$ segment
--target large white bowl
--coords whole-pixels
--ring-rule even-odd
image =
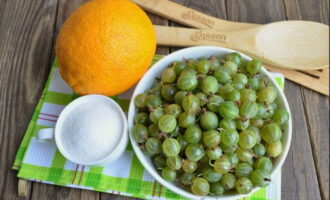
[[[198,47],[193,47],[180,50],[170,54],[159,61],[145,74],[138,84],[133,94],[129,109],[128,118],[128,126],[130,134],[131,143],[138,158],[144,167],[157,181],[170,190],[180,195],[189,199],[198,199],[200,200],[204,198],[216,200],[225,200],[242,198],[256,192],[259,188],[254,188],[250,193],[245,195],[235,194],[228,194],[220,197],[214,196],[199,196],[195,195],[190,192],[183,189],[170,182],[165,181],[157,171],[149,157],[143,153],[132,137],[131,132],[134,122],[134,117],[138,110],[134,103],[134,98],[138,95],[149,89],[154,82],[156,77],[160,77],[164,69],[166,69],[172,62],[184,59],[195,58],[214,55],[217,56],[222,56],[236,51],[225,48],[209,46],[200,46]],[[291,113],[289,121],[285,127],[282,138],[283,150],[282,154],[276,159],[273,170],[271,174],[271,178],[280,169],[287,155],[291,142],[292,126]],[[286,98],[276,82],[269,73],[269,72],[262,67],[261,75],[264,76],[274,84],[279,94],[278,99],[279,106],[285,109],[290,113],[289,107]],[[252,60],[251,58],[241,53],[243,59]]]

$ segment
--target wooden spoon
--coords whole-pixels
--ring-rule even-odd
[[[228,30],[240,30],[253,27],[257,25],[257,24],[234,22],[229,21],[216,18],[186,7],[171,1],[165,0],[132,0],[144,9],[155,14],[169,19],[185,25],[201,29],[205,29]]]
[[[197,28],[206,29],[214,29],[223,31],[240,30],[253,27],[260,26],[260,24],[256,24],[240,23],[223,20],[212,17],[195,10],[173,2],[166,0],[135,0],[140,6],[149,11],[185,25]],[[285,75],[286,78],[299,84],[318,92],[329,96],[329,68],[320,71],[318,70],[306,70],[300,71],[274,67],[263,64],[268,70],[275,71],[279,72]]]
[[[273,47],[273,45],[268,42],[263,42],[262,44],[268,45],[272,48],[276,47],[273,52],[269,48],[267,52],[260,52],[264,50],[259,48],[259,52],[252,54],[248,51],[244,51],[244,49],[235,48],[253,56],[256,56],[260,58],[268,58],[270,53],[275,53],[284,49],[288,51],[278,52],[282,54],[280,57],[277,55],[270,55],[273,60],[265,59],[265,62],[269,64],[273,64],[283,68],[308,70],[325,68],[329,66],[328,55],[329,49],[328,44],[324,44],[329,40],[329,30],[328,26],[318,23],[309,24],[312,22],[304,21],[291,21],[295,24],[300,27],[294,30],[290,28],[291,23],[289,22],[280,22],[283,23],[290,23],[290,24],[283,24],[277,25],[277,33],[271,34],[270,32],[274,27],[263,29],[264,31],[268,32],[267,37],[258,38],[258,41],[263,38],[264,40],[276,38],[276,41],[282,40],[286,45],[280,43]],[[189,26],[204,29],[213,29],[225,31],[241,30],[246,29],[260,27],[260,24],[254,24],[234,22],[224,20],[209,16],[197,11],[167,0],[133,0],[144,9],[159,15]],[[316,27],[316,30],[322,30],[321,32],[325,33],[326,37],[323,44],[327,45],[327,51],[323,51],[320,49],[316,52],[312,51],[309,46],[309,41],[316,47],[318,46],[311,41],[318,38],[312,39],[304,36],[317,35],[317,31],[315,34],[311,33],[314,30],[306,30],[312,27]],[[307,47],[307,49],[299,50],[299,52],[292,53],[295,49],[287,49],[288,45],[295,48],[298,47]],[[171,39],[173,38],[166,38],[172,40],[170,43],[165,42],[164,45],[170,45],[177,46],[176,42]],[[306,59],[311,59],[315,61],[306,63],[305,60],[301,60],[301,57],[307,54]],[[185,43],[180,46],[198,45],[197,44]],[[284,59],[282,64],[278,65],[278,59]],[[299,63],[298,57],[304,65],[295,66]],[[324,54],[327,54],[326,64],[324,64]],[[287,62],[288,58],[292,60],[297,60],[293,63]],[[305,34],[297,33],[293,34],[291,33],[298,30]],[[159,42],[163,43],[165,38],[160,38]],[[207,41],[205,45],[214,45],[214,43],[209,43]],[[315,67],[310,65],[314,63],[318,63]],[[318,56],[317,52],[324,52]],[[286,37],[282,37],[286,34],[290,34]],[[289,41],[285,41],[281,39],[289,39]],[[283,56],[284,52],[289,54]],[[281,38],[276,36],[281,34]],[[297,44],[292,44],[292,40]],[[292,37],[298,37],[293,40]],[[289,30],[284,31],[287,27]],[[321,37],[318,42],[323,39]]]
[[[234,49],[245,53],[249,55],[260,59],[269,64],[284,68],[306,70],[320,69],[329,67],[329,27],[320,23],[304,21],[285,21],[281,22],[276,22],[242,30],[232,31],[224,31],[204,30],[172,27],[160,26],[155,26],[157,37],[157,43],[161,45],[172,46],[186,46],[209,45],[215,45]]]

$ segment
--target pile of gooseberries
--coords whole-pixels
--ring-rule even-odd
[[[196,195],[211,195],[220,196],[228,192],[236,192],[242,194],[247,194],[255,187],[266,187],[270,182],[270,174],[273,169],[274,160],[282,153],[282,145],[281,141],[283,130],[289,119],[289,113],[277,105],[277,90],[269,81],[260,74],[262,64],[259,60],[245,61],[239,53],[234,52],[222,57],[211,56],[210,58],[188,59],[174,62],[162,72],[161,78],[157,79],[151,88],[143,93],[136,96],[134,102],[139,111],[134,117],[134,125],[131,131],[132,136],[146,154],[151,157],[154,165],[164,180],[173,182]]]

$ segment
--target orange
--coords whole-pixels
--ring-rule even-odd
[[[156,47],[156,38],[154,29],[150,20],[143,10],[129,0],[93,0],[84,4],[75,11],[66,21],[63,26],[57,39],[56,48],[56,53],[62,78],[72,87],[75,92],[81,95],[90,94],[101,94],[111,96],[121,93],[133,86],[138,81],[148,68],[151,63]]]

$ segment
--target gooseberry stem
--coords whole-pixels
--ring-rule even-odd
[[[167,134],[163,132],[160,132],[159,136],[160,134],[160,138],[159,139],[162,137],[166,138],[164,139],[168,138]]]

